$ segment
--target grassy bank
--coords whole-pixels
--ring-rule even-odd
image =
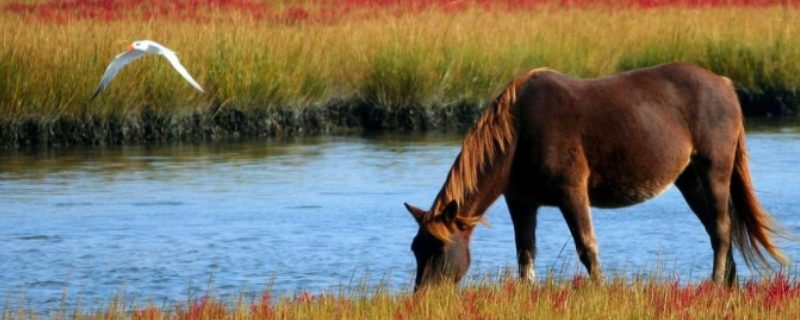
[[[681,284],[676,281],[647,278],[631,280],[613,279],[601,284],[593,283],[580,275],[569,279],[557,279],[549,277],[535,285],[526,285],[513,280],[492,281],[472,284],[463,288],[441,287],[432,289],[417,295],[389,293],[379,288],[371,291],[363,289],[347,293],[316,294],[302,293],[292,296],[274,297],[267,293],[255,298],[221,299],[206,297],[191,300],[172,306],[132,303],[123,299],[116,299],[104,308],[54,311],[42,316],[58,319],[485,319],[758,319],[791,319],[800,313],[800,283],[781,274],[768,279],[744,282],[738,289],[720,288],[709,283]],[[7,307],[2,312],[2,320],[35,318],[37,313],[23,308],[11,309]]]
[[[515,75],[542,65],[582,77],[594,77],[670,61],[694,62],[735,80],[748,116],[794,116],[800,111],[800,9],[795,5],[749,5],[685,6],[678,2],[653,8],[636,5],[598,5],[591,1],[577,1],[575,6],[556,6],[547,1],[524,2],[519,7],[500,1],[495,5],[482,5],[468,1],[452,8],[441,2],[349,1],[347,6],[314,2],[186,1],[194,6],[148,7],[159,2],[122,6],[128,2],[82,1],[21,3],[4,1],[0,10],[0,125],[0,146],[43,144],[60,145],[219,139],[227,137],[360,130],[364,129],[411,130],[468,127],[485,104]],[[187,69],[207,89],[205,94],[196,93],[164,61],[148,56],[124,69],[101,96],[91,103],[88,98],[109,61],[135,39],[154,39],[177,51]]]

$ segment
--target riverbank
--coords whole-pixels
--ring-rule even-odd
[[[364,103],[332,103],[328,105],[304,108],[276,107],[248,110],[220,107],[183,114],[160,114],[152,110],[144,110],[136,115],[123,116],[115,115],[108,116],[62,117],[47,119],[0,119],[0,148],[16,148],[30,146],[64,147],[73,146],[107,146],[133,144],[153,144],[179,142],[191,143],[234,140],[248,138],[326,134],[340,134],[389,131],[394,132],[437,131],[461,131],[471,127],[484,109],[481,105],[466,103],[426,107],[418,105],[391,108],[371,106]],[[743,109],[747,115],[759,115],[749,120],[756,122],[782,119],[793,120],[797,111],[788,105],[776,104],[765,106],[744,104]],[[777,111],[782,116],[765,118],[764,114],[772,115],[771,110]],[[774,96],[756,98],[773,100]],[[790,101],[800,101],[795,95]]]
[[[109,116],[63,117],[48,119],[0,120],[0,147],[13,148],[25,146],[58,146],[148,144],[172,142],[204,142],[245,138],[319,134],[341,134],[370,131],[388,131],[403,132],[441,130],[463,130],[471,126],[482,111],[482,107],[475,104],[460,104],[426,107],[415,105],[394,108],[371,106],[364,103],[332,103],[326,105],[306,108],[274,107],[245,110],[222,106],[180,114],[161,114],[153,110],[145,110],[135,115],[124,116],[114,115]]]
[[[53,319],[133,319],[145,320],[166,319],[517,319],[522,318],[545,319],[789,319],[800,313],[800,283],[779,273],[771,278],[743,282],[739,288],[731,289],[716,286],[708,282],[681,285],[678,281],[644,277],[628,280],[622,278],[610,279],[603,283],[593,283],[583,276],[561,279],[550,277],[534,285],[527,285],[512,279],[474,283],[462,288],[449,286],[435,288],[413,295],[406,293],[391,293],[381,287],[373,288],[362,287],[358,289],[319,294],[305,292],[284,296],[274,296],[267,292],[258,297],[244,295],[234,298],[200,297],[172,305],[126,301],[124,297],[113,299],[105,308],[77,307],[73,310],[56,310],[44,315]],[[35,318],[39,313],[24,308],[12,309],[4,308],[1,319],[8,320]]]
[[[0,147],[90,145],[218,140],[227,138],[368,131],[446,130],[469,127],[484,106],[516,75],[543,65],[578,77],[596,77],[672,61],[695,63],[734,79],[747,117],[796,117],[800,112],[800,25],[800,9],[795,2],[666,2],[652,7],[648,1],[630,1],[620,5],[599,1],[575,1],[573,5],[550,1],[460,1],[395,2],[389,1],[351,1],[324,3],[297,1],[214,1],[174,1],[167,5],[145,1],[86,2],[77,1],[0,2],[0,69]],[[159,57],[147,57],[126,67],[96,100],[88,100],[107,64],[132,40],[154,39],[176,51],[185,66],[207,92],[198,94]]]

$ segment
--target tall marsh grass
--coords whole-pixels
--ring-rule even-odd
[[[380,288],[319,294],[302,293],[285,296],[274,296],[267,292],[259,297],[217,298],[208,296],[190,300],[173,305],[135,304],[122,298],[113,300],[105,307],[54,311],[44,315],[54,319],[130,319],[145,320],[168,319],[439,319],[794,319],[800,312],[800,283],[781,274],[758,281],[748,281],[733,289],[716,286],[708,282],[693,284],[682,284],[678,281],[644,277],[632,279],[612,278],[603,283],[595,283],[580,275],[564,279],[550,276],[534,285],[528,285],[509,278],[471,283],[464,287],[442,286],[415,294],[386,292]],[[34,310],[5,307],[2,311],[2,320],[30,319],[41,315]]]
[[[417,8],[401,0],[384,7],[369,4],[383,1],[364,1],[360,10],[333,11],[322,2],[281,2],[270,7],[256,1],[206,1],[207,8],[183,9],[168,6],[155,13],[146,6],[108,12],[98,9],[104,1],[69,1],[86,7],[28,7],[16,2],[0,5],[0,141],[20,140],[26,125],[37,127],[40,135],[63,131],[78,133],[98,127],[118,129],[96,134],[118,135],[123,142],[126,134],[150,125],[167,127],[155,131],[178,138],[184,133],[247,130],[237,123],[242,117],[258,119],[245,124],[261,135],[278,133],[295,122],[338,121],[341,126],[370,127],[368,121],[377,121],[376,128],[400,129],[445,126],[449,120],[458,121],[458,108],[475,111],[518,74],[542,65],[579,77],[596,77],[671,61],[684,61],[702,65],[735,80],[749,115],[792,115],[798,113],[800,78],[800,11],[795,5],[660,6],[656,7],[599,5],[560,6],[533,1],[522,7],[465,5],[452,10],[440,4]],[[197,93],[157,57],[146,57],[122,70],[107,90],[94,101],[87,100],[109,61],[135,39],[154,39],[175,50],[191,74],[207,89],[205,94]],[[414,112],[442,113],[443,122],[424,125],[369,118],[399,116],[403,117],[413,117]],[[162,122],[146,123],[151,118]]]

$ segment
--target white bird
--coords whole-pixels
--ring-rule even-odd
[[[109,65],[93,94],[89,101],[94,99],[102,90],[106,89],[111,80],[117,75],[118,71],[131,62],[147,54],[159,55],[167,59],[175,70],[195,88],[201,92],[205,92],[202,88],[191,76],[185,68],[180,62],[175,52],[156,42],[151,40],[143,40],[133,42],[128,46],[128,50],[116,56]]]

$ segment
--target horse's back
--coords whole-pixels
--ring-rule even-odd
[[[520,123],[520,159],[537,169],[527,171],[530,178],[548,182],[540,189],[557,190],[562,181],[586,181],[592,205],[604,207],[624,206],[640,202],[653,197],[669,186],[695,156],[715,152],[718,143],[731,143],[725,140],[741,126],[741,114],[735,94],[726,79],[702,68],[686,64],[668,64],[597,79],[578,79],[550,71],[538,71],[531,74],[519,93],[516,112]],[[549,194],[544,190],[537,190],[543,194]]]
[[[682,118],[689,124],[693,121],[701,120],[705,117],[730,118],[735,121],[741,121],[741,114],[735,92],[729,79],[697,66],[683,63],[670,63],[642,69],[637,69],[606,77],[590,79],[576,78],[547,69],[537,69],[531,72],[527,81],[523,86],[521,99],[529,98],[529,102],[520,106],[524,109],[533,109],[540,114],[589,117],[598,118],[609,118],[639,112],[660,114],[664,116],[671,115]]]

